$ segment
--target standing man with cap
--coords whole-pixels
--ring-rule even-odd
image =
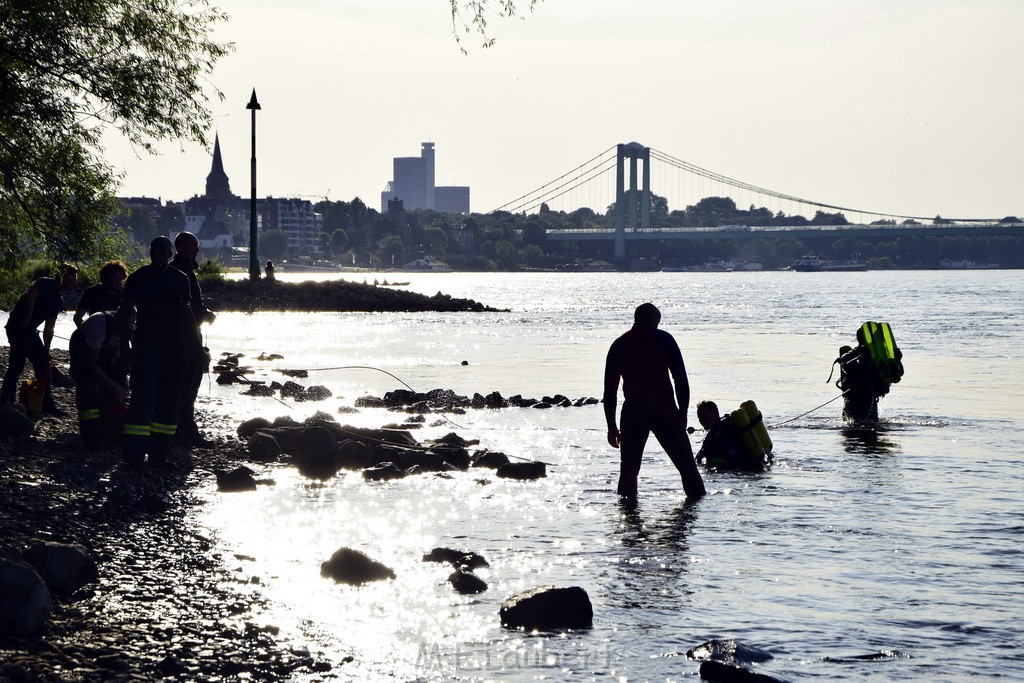
[[[212,323],[217,316],[206,307],[195,271],[198,266],[196,259],[200,248],[197,236],[190,232],[180,232],[173,241],[176,253],[170,265],[183,273],[188,279],[190,291],[190,306],[195,323],[194,329],[187,332],[185,342],[185,374],[176,442],[184,446],[210,447],[214,444],[201,434],[195,419],[195,404],[204,374],[208,370],[210,361],[209,350],[203,346],[200,325],[204,323]]]
[[[175,435],[185,373],[185,346],[188,335],[194,333],[195,324],[189,305],[190,299],[188,278],[169,264],[173,250],[171,242],[165,235],[153,239],[150,250],[151,262],[128,276],[122,295],[122,302],[116,313],[115,326],[121,341],[123,358],[128,359],[131,370],[131,391],[122,440],[122,456],[126,467],[139,469],[145,466],[147,452],[151,466],[166,466],[172,440]],[[131,333],[131,321],[133,308],[137,313],[135,332]]]
[[[612,447],[620,449],[620,473],[617,490],[622,499],[635,501],[637,494],[637,481],[644,448],[652,431],[681,475],[685,496],[692,500],[704,495],[706,491],[695,462],[686,429],[690,390],[681,352],[673,337],[667,332],[657,329],[661,319],[660,311],[651,303],[643,303],[635,309],[633,327],[613,342],[607,355],[604,378],[604,410],[608,429],[607,440]],[[624,399],[621,417],[621,432],[616,423],[617,392],[622,380]]]

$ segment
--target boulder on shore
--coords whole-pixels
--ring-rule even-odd
[[[561,588],[550,586],[540,586],[507,599],[499,611],[502,626],[532,630],[576,629],[591,628],[593,620],[593,609],[588,595],[582,587],[576,586]]]
[[[394,571],[378,561],[372,559],[360,551],[343,547],[333,553],[330,559],[321,565],[321,575],[332,579],[338,583],[346,583],[352,585],[361,585],[371,582],[396,578]]]
[[[85,585],[97,580],[98,576],[96,563],[82,546],[48,542],[40,542],[31,546],[25,553],[25,561],[36,570],[52,594],[60,596],[68,596]]]
[[[6,403],[0,404],[0,435],[16,437],[23,437],[32,434],[34,430],[34,422],[24,414],[24,409],[20,404]]]
[[[0,635],[10,635],[17,636],[34,634],[42,629],[50,613],[52,602],[51,595],[40,575],[29,565],[5,559],[0,559]]]

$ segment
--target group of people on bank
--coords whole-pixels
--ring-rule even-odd
[[[772,461],[772,443],[756,405],[747,400],[739,409],[723,416],[714,401],[700,401],[696,407],[698,420],[705,431],[702,447],[695,457],[688,437],[687,412],[690,401],[690,388],[681,352],[675,340],[668,332],[658,329],[661,319],[660,311],[650,302],[636,307],[633,327],[613,342],[606,357],[603,400],[609,446],[620,450],[620,469],[617,492],[624,500],[635,500],[643,450],[652,432],[680,474],[687,499],[697,498],[707,493],[696,463],[701,460],[711,469],[760,470]],[[852,421],[877,420],[877,402],[903,374],[902,353],[895,344],[888,323],[867,322],[857,331],[858,347],[844,346],[840,352],[841,377],[837,383],[844,400],[844,417]],[[618,422],[616,416],[618,391],[621,381],[624,399]]]
[[[194,404],[211,356],[202,343],[201,324],[214,321],[215,314],[206,307],[196,273],[199,242],[194,233],[180,232],[173,241],[162,235],[150,244],[150,262],[129,275],[124,263],[110,260],[99,271],[100,282],[84,291],[73,317],[76,328],[69,340],[70,374],[76,385],[75,399],[81,438],[88,448],[108,447],[119,443],[126,466],[135,468],[165,464],[172,444],[201,447],[212,445],[200,432],[195,419]],[[64,307],[63,295],[77,284],[77,268],[63,263],[55,278],[43,277],[32,282],[11,311],[6,326],[11,356],[0,390],[0,402],[13,402],[17,395],[20,375],[27,361],[31,363],[42,392],[41,413],[62,415],[53,399],[50,383],[51,349],[56,319]]]

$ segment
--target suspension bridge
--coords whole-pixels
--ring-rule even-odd
[[[530,213],[546,207],[570,213],[585,207],[604,207],[614,205],[614,227],[585,226],[573,229],[547,230],[547,239],[566,241],[613,241],[615,258],[626,257],[627,244],[651,240],[700,239],[742,239],[786,236],[797,238],[824,236],[864,237],[935,236],[1024,236],[1024,222],[1001,219],[972,218],[964,219],[939,219],[933,216],[902,215],[841,206],[807,199],[761,187],[714,172],[636,142],[613,146],[542,186],[495,209],[512,213]],[[697,204],[701,199],[715,197],[732,199],[735,207],[759,207],[751,214],[752,222],[711,227],[671,227],[662,219],[656,227],[652,222],[652,197],[672,198],[671,204],[681,208]],[[843,214],[860,222],[837,225],[807,224],[793,218],[819,212]],[[652,162],[658,163],[660,186],[652,191]],[[772,222],[756,223],[767,217]]]

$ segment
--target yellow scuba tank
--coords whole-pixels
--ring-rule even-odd
[[[883,381],[891,383],[898,383],[904,374],[904,369],[901,362],[902,354],[895,342],[890,325],[884,322],[880,323],[869,321],[862,324],[857,333],[858,341],[868,348],[873,363]]]
[[[740,439],[749,458],[760,461],[765,455],[765,451],[757,436],[746,411],[742,409],[738,409],[731,412],[731,420],[738,430]]]
[[[740,408],[746,413],[753,428],[753,432],[765,452],[770,453],[773,447],[772,441],[763,422],[762,415],[753,400],[749,400],[741,403]]]

